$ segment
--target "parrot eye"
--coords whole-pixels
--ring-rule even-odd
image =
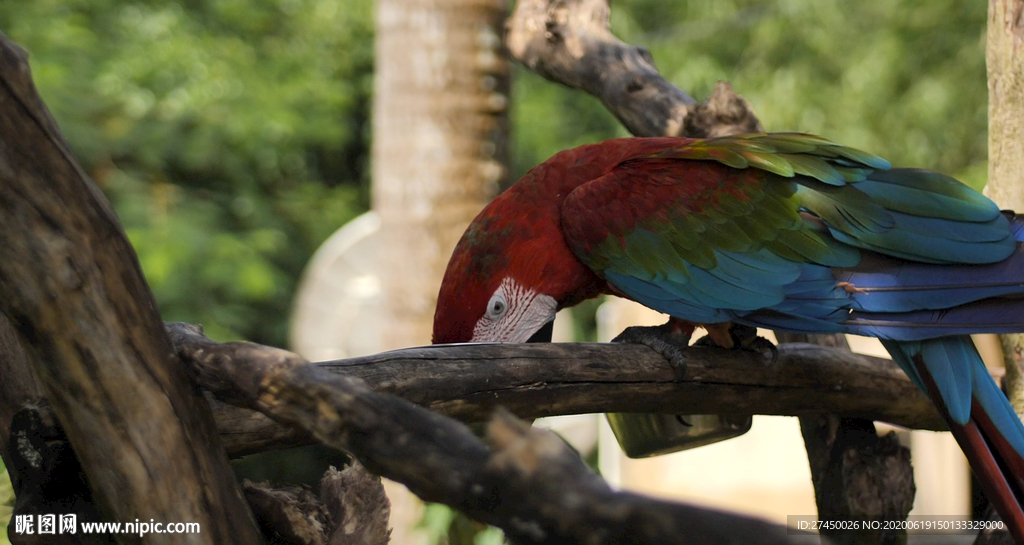
[[[508,305],[504,295],[499,292],[494,294],[488,303],[486,314],[487,317],[493,320],[498,320],[508,311]]]
[[[501,283],[487,302],[483,315],[477,320],[470,341],[475,342],[525,342],[538,335],[538,331],[545,328],[545,324],[553,321],[557,308],[557,301],[552,297],[524,287],[511,278],[504,278]],[[544,338],[550,338],[550,330]]]

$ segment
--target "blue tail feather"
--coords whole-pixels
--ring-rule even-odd
[[[918,355],[939,392],[941,407],[945,407],[949,417],[956,424],[965,425],[971,418],[972,401],[976,401],[994,423],[1006,440],[1017,453],[1024,457],[1024,426],[1005,396],[990,376],[982,360],[969,336],[961,335],[911,342],[882,340],[883,344],[900,366],[923,391],[928,391],[912,360]]]

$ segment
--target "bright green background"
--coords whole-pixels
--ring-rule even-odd
[[[165,319],[202,323],[213,338],[283,345],[296,280],[310,255],[328,235],[368,206],[369,96],[372,83],[372,4],[365,0],[7,0],[0,3],[0,30],[29,51],[36,83],[84,167],[110,197],[131,238]],[[618,0],[613,5],[613,30],[626,41],[648,47],[665,76],[701,101],[718,80],[728,80],[751,103],[767,129],[808,131],[885,156],[897,165],[934,168],[981,187],[986,173],[986,88],[984,58],[985,3],[954,0],[862,0],[694,1]],[[518,175],[562,148],[626,134],[596,100],[556,86],[517,68],[513,94],[512,171]]]

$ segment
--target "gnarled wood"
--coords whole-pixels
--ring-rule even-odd
[[[197,328],[177,324],[171,330],[200,384],[226,401],[256,409],[281,422],[301,427],[325,444],[348,451],[373,473],[399,481],[425,500],[447,503],[478,519],[502,528],[516,543],[665,544],[745,543],[751,544],[788,543],[785,528],[750,518],[613,491],[605,481],[591,471],[563,441],[549,432],[533,429],[500,409],[488,425],[488,448],[463,424],[394,396],[373,392],[363,380],[327,371],[285,351],[243,343],[219,344],[203,338]]]
[[[176,360],[133,251],[108,202],[78,166],[34,88],[24,52],[0,34],[0,257],[0,308],[19,337],[43,389],[68,436],[98,503],[108,509],[105,515],[116,521],[199,522],[201,534],[152,534],[148,543],[259,543],[261,538],[224,456],[209,407]],[[130,543],[138,539],[122,535],[117,539]]]
[[[662,77],[655,67],[648,50],[624,43],[612,34],[609,28],[609,6],[607,0],[519,0],[507,24],[507,45],[513,57],[534,72],[550,80],[587,92],[600,99],[631,133],[638,136],[675,136],[708,137],[760,131],[760,124],[747,102],[726,83],[720,82],[706,102],[700,103]]]
[[[32,374],[32,369],[28,355],[10,321],[0,312],[0,456],[8,467],[11,467],[12,457],[8,440],[10,435],[12,418],[16,412],[29,403],[42,399],[43,395],[40,387]]]
[[[74,515],[79,523],[104,521],[77,459],[49,404],[44,402],[25,407],[16,412],[10,420],[11,440],[8,469],[16,497],[10,526],[15,526],[14,518],[20,516],[34,517],[38,515]],[[83,545],[106,544],[111,542],[109,535],[78,533],[41,534],[37,531],[29,532],[8,531],[12,545]]]

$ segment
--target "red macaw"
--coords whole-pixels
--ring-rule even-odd
[[[562,152],[538,166],[489,204],[470,225],[454,251],[440,290],[433,331],[433,342],[522,342],[547,336],[556,311],[605,293],[625,297],[670,315],[673,327],[689,336],[698,325],[719,344],[730,347],[729,324],[811,333],[848,333],[879,337],[898,364],[934,400],[1015,538],[1024,544],[1024,426],[987,371],[968,334],[1024,331],[1024,219],[1000,210],[992,201],[950,177],[922,169],[894,169],[882,158],[806,134],[751,134],[711,139],[657,138],[615,139]]]

